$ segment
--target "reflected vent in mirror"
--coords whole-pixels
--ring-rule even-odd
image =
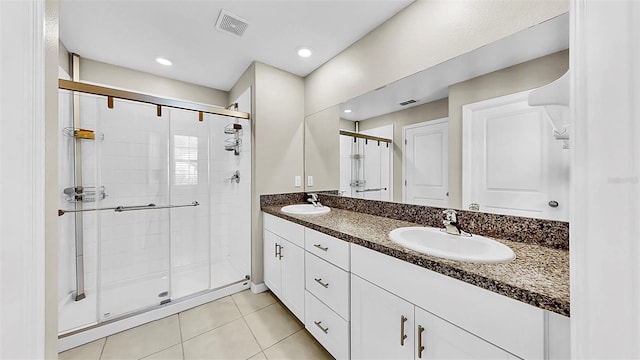
[[[399,103],[399,105],[404,106],[417,102],[416,100],[412,99]]]

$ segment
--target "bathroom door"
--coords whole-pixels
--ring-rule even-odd
[[[510,215],[562,220],[568,220],[568,195],[569,165],[568,150],[562,148],[563,142],[554,139],[551,124],[543,107],[532,107],[528,105],[528,91],[526,91],[463,106],[463,209],[468,209],[471,204],[478,204],[480,211]]]
[[[440,207],[445,207],[449,206],[448,195],[449,178],[448,133],[448,119],[444,118],[403,127],[403,140],[404,144],[403,161],[403,181],[404,185],[403,202],[420,205]]]

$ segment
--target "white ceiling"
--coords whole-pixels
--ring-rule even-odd
[[[286,1],[268,0],[200,1],[186,0],[60,0],[60,38],[69,51],[77,53],[82,57],[223,90],[229,90],[254,59],[301,76],[305,76],[410,4],[415,0],[308,0]],[[243,36],[239,37],[215,29],[215,23],[222,8],[246,20],[249,25]],[[304,59],[296,55],[299,46],[309,46],[313,51],[312,57]],[[174,66],[166,67],[154,62],[158,56],[172,60]]]

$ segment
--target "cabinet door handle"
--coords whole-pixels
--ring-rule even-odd
[[[323,251],[327,251],[328,249],[328,247],[324,247],[320,244],[314,244],[313,246]]]
[[[275,243],[274,245],[276,246],[274,246],[275,250],[274,257],[276,257],[276,259],[279,255],[278,248],[279,248],[279,244]]]
[[[326,328],[321,325],[323,323],[320,321],[314,321],[314,324],[318,327],[326,334],[328,334],[329,328]]]
[[[400,338],[400,342],[401,346],[404,346],[404,343],[408,336],[405,333],[405,324],[408,319],[408,318],[403,315],[401,315],[401,323],[400,327],[401,329]]]
[[[282,249],[284,249],[284,246],[280,245],[279,246],[280,251],[278,255],[279,255],[279,259],[282,259],[283,257]]]
[[[422,358],[422,353],[425,348],[423,345],[422,339],[422,335],[425,330],[421,325],[418,325],[418,358]]]
[[[329,284],[330,283],[327,283],[323,282],[321,278],[314,278],[315,281],[325,288],[328,288]]]

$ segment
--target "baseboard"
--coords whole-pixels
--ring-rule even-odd
[[[252,292],[256,294],[259,293],[264,292],[268,290],[268,288],[264,282],[262,283],[256,284],[252,282],[250,287]]]

